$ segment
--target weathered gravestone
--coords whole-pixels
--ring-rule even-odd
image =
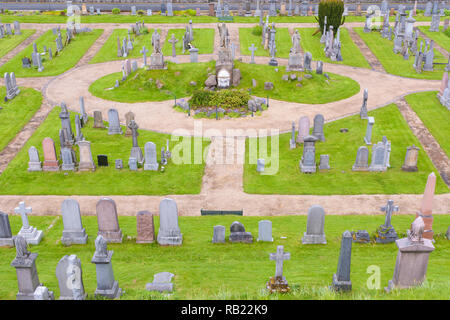
[[[95,171],[95,166],[92,155],[90,143],[89,141],[84,140],[82,141],[77,142],[78,147],[79,145],[79,150],[80,156],[78,170],[81,171]]]
[[[130,154],[130,158],[135,158],[139,164],[143,165],[142,164],[144,161],[144,156],[143,156],[141,148],[139,147],[137,138],[139,134],[137,130],[138,130],[139,126],[137,124],[134,120],[131,120],[129,126],[128,124],[128,128],[131,130],[132,140],[132,148]]]
[[[43,237],[43,232],[32,226],[29,223],[27,214],[32,212],[32,207],[26,207],[25,202],[21,201],[23,202],[19,202],[19,207],[15,207],[15,213],[21,215],[22,222],[22,226],[18,234],[20,236],[24,238],[28,244],[38,245],[41,241]]]
[[[79,244],[86,244],[88,236],[82,224],[80,209],[79,205],[77,201],[73,199],[67,199],[63,201],[61,208],[64,228],[62,236],[61,241],[64,245]]]
[[[358,148],[358,149],[355,162],[352,168],[353,171],[367,171],[369,170],[368,163],[369,151],[367,147],[366,146],[362,146]]]
[[[415,221],[413,222],[406,238],[396,240],[396,244],[399,250],[398,251],[393,277],[389,282],[388,287],[384,289],[388,292],[395,288],[403,289],[404,288],[409,288],[421,285],[425,279],[428,263],[430,253],[435,249],[431,240],[423,238],[423,235],[425,224],[421,217],[417,217]]]
[[[21,236],[19,235],[14,238],[14,245],[16,248],[16,256],[10,265],[16,268],[16,272],[19,290],[16,296],[16,300],[35,300],[35,293],[38,287],[41,285],[39,280],[35,261],[38,255],[39,254],[29,252],[27,248],[27,241]],[[46,297],[49,301],[54,299],[53,292],[50,291]]]
[[[6,246],[10,246],[10,247],[14,246],[14,241],[12,235],[8,214],[4,213],[0,211],[0,247]]]
[[[324,134],[324,127],[323,129],[324,123],[324,119],[323,115],[319,114],[317,114],[314,118],[314,122],[313,120],[314,125],[312,135],[316,137],[317,139],[321,141],[325,141]]]
[[[36,171],[42,171],[41,162],[39,158],[38,150],[33,146],[31,146],[28,151],[29,156],[28,169],[29,172]]]
[[[116,243],[122,243],[123,236],[119,225],[116,205],[114,201],[110,198],[101,198],[98,202],[96,206],[97,217],[98,225],[98,235],[101,235],[107,242]]]
[[[269,220],[262,220],[258,222],[258,237],[257,241],[262,241],[273,242],[272,231],[272,222]]]
[[[116,159],[115,162],[115,168],[119,170],[122,169],[123,169],[123,163],[122,159]]]
[[[325,155],[320,155],[319,170],[330,170],[329,159],[329,155],[327,154],[323,154]]]
[[[160,226],[158,234],[157,239],[158,244],[163,245],[181,245],[183,239],[178,223],[178,210],[177,205],[175,201],[169,198],[164,198],[160,203],[159,209],[160,221]]]
[[[389,243],[394,242],[398,238],[395,230],[391,223],[392,216],[393,212],[399,211],[399,207],[394,205],[394,200],[388,200],[387,205],[380,208],[382,212],[386,212],[385,223],[379,227],[375,236],[377,243]]]
[[[375,122],[374,117],[368,117],[367,127],[366,129],[366,133],[364,139],[364,140],[367,145],[371,145],[372,129]]]
[[[370,241],[370,237],[369,233],[365,230],[359,230],[356,232],[352,232],[352,234],[353,242],[362,243],[369,243]]]
[[[332,284],[330,288],[336,291],[351,291],[352,285],[350,278],[351,264],[352,236],[349,231],[345,231],[342,236],[340,252],[338,264],[337,271],[333,276]]]
[[[233,243],[241,242],[246,243],[252,243],[253,241],[253,237],[251,233],[250,232],[246,232],[243,224],[237,221],[236,221],[231,224],[230,228],[230,232],[229,241]]]
[[[109,109],[108,112],[108,123],[109,121],[108,133],[109,135],[118,134],[122,134],[122,129],[120,125],[118,112],[117,111],[116,109]]]
[[[102,117],[102,115],[101,111],[94,111],[94,123],[93,127],[96,128],[105,128]]]
[[[146,290],[150,291],[167,292],[172,292],[173,290],[173,284],[171,280],[174,276],[175,275],[169,272],[162,272],[154,275],[154,279],[152,283],[147,283],[146,286]]]
[[[137,171],[138,167],[137,166],[137,159],[132,157],[130,157],[128,162],[129,168],[132,171]]]
[[[303,139],[304,141],[304,145],[303,154],[300,161],[299,166],[302,173],[315,173],[316,171],[315,152],[315,143],[318,139],[315,136],[309,135]]]
[[[302,143],[304,142],[304,138],[309,135],[310,126],[310,122],[308,117],[306,116],[302,116],[299,120],[299,128],[297,138],[297,143]]]
[[[83,283],[82,274],[81,262],[76,255],[65,255],[59,262],[56,268],[56,278],[57,276],[60,292],[60,296],[59,300],[84,300],[87,295],[85,292]]]
[[[148,170],[157,171],[159,167],[159,165],[157,161],[157,157],[156,146],[153,142],[147,142],[144,147],[145,159],[144,170]]]
[[[115,281],[112,267],[111,260],[114,251],[107,251],[107,240],[100,235],[98,235],[95,241],[95,247],[96,249],[91,262],[96,265],[97,285],[95,292],[95,296],[99,295],[108,298],[113,299],[118,298],[122,294],[122,290],[119,286],[118,281]]]
[[[137,222],[137,234],[136,243],[153,243],[155,240],[154,221],[153,214],[148,211],[139,211],[137,214],[136,218]]]
[[[420,210],[416,213],[416,217],[422,217],[425,224],[425,227],[423,235],[424,239],[433,240],[434,233],[432,229],[433,219],[432,211],[433,199],[435,191],[436,181],[436,176],[434,172],[429,174],[424,192]]]
[[[420,149],[413,145],[409,147],[408,146],[405,158],[404,163],[402,166],[402,170],[405,171],[410,172],[414,172],[418,171],[417,165],[418,155]]]
[[[277,292],[282,293],[286,293],[290,291],[290,288],[287,281],[283,275],[283,268],[284,260],[290,260],[290,253],[284,252],[284,247],[280,245],[281,246],[277,246],[277,253],[270,253],[270,260],[276,261],[276,269],[275,276],[270,278],[266,285],[266,287],[269,291],[271,293]]]
[[[221,225],[215,225],[213,229],[213,234],[212,243],[225,243],[225,227]]]
[[[308,212],[307,221],[307,229],[303,236],[302,241],[303,244],[326,244],[326,237],[324,231],[325,216],[325,212],[322,206],[318,205],[314,205],[309,208]]]
[[[363,99],[363,103],[360,110],[360,118],[363,119],[367,119],[368,117],[367,112],[368,112],[367,108],[368,90],[369,89],[364,89]]]
[[[42,144],[43,148],[44,160],[43,167],[43,171],[59,171],[60,167],[57,159],[55,147],[53,140],[50,138],[46,137],[45,139],[44,137]]]
[[[61,170],[64,171],[75,171],[75,165],[73,157],[73,150],[69,148],[65,147],[61,149],[61,155],[62,163]]]
[[[372,159],[371,164],[369,167],[369,171],[386,171],[388,166],[390,147],[390,144],[389,144],[386,139],[386,142],[379,142],[375,145],[373,146],[372,153]]]

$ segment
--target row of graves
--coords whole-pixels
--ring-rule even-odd
[[[14,21],[13,25],[14,29],[14,31],[9,23],[3,24],[0,21],[0,39],[6,38],[18,35],[21,35],[20,23],[18,21]]]
[[[76,35],[88,32],[92,32],[92,29],[86,27],[82,28],[73,24],[66,28],[66,33],[65,40],[63,41],[61,33],[60,27],[56,27],[52,29],[53,35],[57,36],[55,40],[56,46],[56,52],[53,53],[52,49],[50,45],[43,45],[42,52],[39,52],[37,45],[34,41],[33,45],[33,51],[31,55],[31,59],[27,57],[22,58],[22,68],[37,68],[38,72],[42,72],[44,69],[43,63],[45,59],[52,60],[60,55],[66,46],[67,47],[76,36]]]
[[[127,31],[127,37],[124,37],[122,41],[120,40],[120,36],[117,37],[117,56],[126,58],[134,48],[134,42],[136,37],[143,35],[148,34],[148,30],[145,25],[144,20],[131,25],[130,26]],[[133,37],[130,36],[133,35]]]
[[[432,206],[436,177],[432,172],[428,178],[421,206],[405,238],[399,239],[392,222],[393,213],[400,211],[391,199],[381,209],[385,214],[385,222],[376,231],[372,241],[376,244],[385,244],[395,242],[398,248],[394,274],[385,290],[409,288],[421,285],[425,278],[430,253],[435,250],[432,226],[433,221]],[[38,245],[43,237],[43,232],[30,225],[27,216],[33,209],[26,206],[24,202],[20,202],[14,213],[21,215],[22,227],[16,237],[12,236],[9,217],[6,213],[0,212],[0,246],[16,246],[16,256],[10,265],[16,268],[19,291],[16,296],[18,300],[54,300],[54,293],[39,282],[36,264],[38,254],[28,251],[27,244]],[[116,203],[110,198],[101,198],[96,206],[98,229],[94,254],[90,263],[96,264],[97,286],[94,295],[112,299],[121,297],[122,291],[114,277],[112,265],[113,251],[107,251],[107,243],[122,243],[124,237],[119,224]],[[178,208],[176,202],[168,197],[160,201],[159,210],[160,227],[156,237],[154,227],[154,215],[148,211],[139,211],[136,216],[137,235],[135,244],[157,243],[161,246],[181,246],[183,242],[183,235],[178,223]],[[352,244],[372,242],[369,233],[364,229],[356,232],[345,231],[342,236],[337,271],[332,277],[330,289],[337,291],[352,291],[351,269]],[[60,292],[60,300],[84,300],[87,296],[83,284],[80,259],[75,255],[66,255],[57,263],[56,270]],[[88,237],[82,223],[80,207],[75,199],[67,199],[62,202],[61,209],[64,227],[60,243],[65,246],[86,245]],[[321,205],[314,205],[308,210],[306,231],[301,239],[302,245],[326,245],[325,224],[325,211]],[[290,253],[284,252],[283,246],[278,245],[275,253],[270,253],[269,259],[276,261],[276,271],[266,284],[266,289],[270,292],[285,293],[291,291],[287,280],[283,275],[283,263],[291,257]],[[236,221],[230,225],[228,242],[233,243],[243,243],[252,244],[254,240],[251,232],[247,232],[242,222]],[[154,280],[145,287],[148,291],[173,292],[172,273],[162,272],[154,275]],[[262,219],[258,224],[258,242],[274,242],[272,234],[272,221]],[[212,245],[226,243],[225,226],[217,225],[213,227]],[[450,226],[446,237],[450,239]]]
[[[57,155],[54,141],[48,137],[43,139],[42,145],[44,160],[42,163],[36,146],[31,146],[28,151],[29,155],[28,172],[45,171],[96,171],[96,166],[93,159],[90,141],[86,140],[82,132],[82,127],[84,127],[89,119],[85,111],[84,101],[83,97],[80,97],[80,104],[81,114],[75,114],[75,129],[76,134],[73,133],[70,118],[70,114],[65,103],[61,103],[61,111],[59,115],[61,122],[61,128],[59,132],[60,151],[59,160]],[[167,141],[166,146],[161,148],[161,167],[157,160],[156,144],[152,142],[147,142],[144,147],[144,154],[139,146],[137,137],[139,136],[138,129],[139,127],[135,121],[135,116],[132,112],[128,112],[125,116],[126,120],[126,128],[125,137],[132,137],[132,145],[128,162],[129,171],[138,171],[140,166],[145,170],[157,171],[159,170],[163,172],[171,156],[169,149],[169,141]],[[116,109],[110,109],[108,112],[108,135],[123,134],[119,119],[118,113]],[[105,129],[101,111],[94,111],[94,121],[93,128]],[[109,167],[108,156],[100,153],[97,157],[97,163],[99,167]],[[118,171],[124,168],[124,164],[122,159],[115,159],[115,167]],[[77,145],[79,150],[79,158],[78,162],[74,146]]]
[[[410,55],[414,55],[413,67],[417,73],[421,73],[423,71],[435,71],[435,65],[441,65],[446,63],[440,63],[434,62],[434,44],[433,40],[429,41],[427,39],[425,46],[422,39],[419,47],[418,41],[419,31],[414,26],[415,20],[412,16],[412,12],[411,10],[408,18],[404,6],[400,4],[396,17],[394,27],[390,27],[388,14],[384,15],[383,25],[380,31],[381,37],[393,41],[393,52],[396,54],[401,54],[405,60],[409,59]],[[433,10],[433,17],[437,17],[432,21],[430,31],[439,31],[439,22],[440,17],[437,13],[437,2]],[[364,32],[368,33],[372,32],[372,19],[375,12],[370,12],[366,17]],[[448,65],[444,68],[448,69]]]
[[[329,57],[331,61],[343,61],[341,51],[340,30],[339,26],[336,32],[336,37],[334,37],[334,28],[331,24],[327,29],[327,15],[324,18],[324,29],[321,37],[320,42],[325,45],[324,49],[325,55],[328,59]]]

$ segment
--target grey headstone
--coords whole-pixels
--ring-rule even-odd
[[[56,268],[56,278],[57,276],[60,292],[60,300],[83,300],[86,298],[86,294],[84,290],[82,275],[81,262],[76,255],[65,255],[59,262]]]
[[[160,226],[158,234],[157,239],[158,244],[163,245],[181,245],[183,239],[178,223],[178,210],[177,205],[175,201],[169,198],[164,198],[160,203],[159,209],[160,221]]]
[[[356,159],[354,164],[352,168],[353,171],[368,171],[369,168],[368,165],[369,150],[366,146],[362,146],[358,148]]]
[[[32,172],[33,171],[42,171],[41,160],[40,162],[38,151],[35,146],[31,146],[28,151],[29,157],[28,167],[28,171]]]
[[[157,161],[157,157],[156,146],[153,142],[147,142],[144,147],[145,159],[144,170],[148,170],[157,171],[159,167],[159,165]]]
[[[319,205],[314,205],[309,208],[308,212],[307,223],[307,230],[304,234],[302,241],[303,244],[327,244],[326,239],[324,231],[325,217],[325,212],[323,208]]]
[[[218,226],[214,226],[213,230],[213,234],[212,243],[225,243],[225,227],[221,225],[216,225]]]
[[[322,141],[325,141],[324,134],[324,119],[323,115],[319,114],[317,114],[314,118],[314,122],[313,120],[314,125],[312,135],[316,137],[318,139]]]
[[[129,169],[132,171],[137,171],[138,167],[137,166],[137,159],[135,158],[130,157],[129,159],[128,166],[129,164]]]
[[[0,247],[7,246],[14,246],[14,242],[12,236],[10,224],[9,220],[9,216],[5,213],[0,211]]]
[[[109,125],[108,130],[108,134],[112,135],[115,134],[123,134],[122,129],[120,125],[118,112],[117,111],[116,109],[109,109],[108,112],[108,119]]]
[[[115,168],[120,170],[121,169],[123,168],[123,163],[122,159],[116,159],[115,162]]]
[[[269,220],[262,220],[258,222],[258,237],[257,241],[262,241],[273,242],[272,231],[272,222]]]
[[[173,284],[171,280],[174,276],[174,274],[167,272],[160,272],[162,273],[155,274],[154,277],[154,281],[151,283],[146,284],[146,290],[150,291],[167,292],[172,292],[173,290]]]
[[[338,264],[337,271],[333,276],[331,288],[336,291],[351,291],[352,287],[350,278],[351,262],[352,240],[352,236],[349,231],[345,231],[342,236],[340,252]]]
[[[73,199],[67,199],[63,201],[61,208],[64,228],[62,236],[61,241],[64,245],[81,244],[86,244],[88,236],[87,235],[85,229],[82,224],[81,218],[81,214],[79,205],[77,201]]]

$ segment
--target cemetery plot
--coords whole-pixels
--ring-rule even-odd
[[[154,171],[131,171],[127,166],[132,146],[132,138],[124,135],[108,135],[108,129],[93,128],[93,122],[91,118],[82,130],[84,138],[91,143],[92,154],[96,168],[95,172],[90,171],[84,172],[61,171],[53,172],[27,172],[29,158],[28,150],[31,146],[35,146],[39,153],[41,162],[43,159],[43,139],[50,136],[56,144],[56,150],[57,158],[60,159],[59,129],[61,121],[59,117],[60,108],[54,108],[47,118],[36,131],[18,154],[9,164],[7,168],[0,177],[0,192],[6,194],[30,194],[91,195],[118,194],[122,195],[139,194],[155,195],[172,194],[195,194],[200,192],[202,178],[204,171],[204,164],[188,164],[176,165],[170,160],[164,172]],[[160,162],[161,148],[166,146],[166,141],[171,136],[143,130],[139,130],[139,144],[143,151],[145,143],[150,141],[156,144],[156,155]],[[98,167],[97,155],[108,155],[109,167]],[[116,169],[114,163],[116,159],[123,159],[123,169]],[[170,142],[170,149],[174,155],[173,148],[177,142]],[[209,142],[204,140],[201,147],[206,148]],[[79,160],[78,146],[75,146],[77,161]],[[71,122],[73,123],[75,114],[71,112]],[[102,118],[108,119],[105,113]],[[123,132],[127,131],[122,127]]]
[[[41,106],[42,102],[42,97],[40,92],[33,89],[20,87],[20,92],[14,99],[4,102],[6,91],[5,87],[0,87],[0,151],[9,143],[32,117]]]
[[[140,52],[145,45],[148,50],[151,50],[151,35],[155,30],[148,28],[148,33],[137,36],[131,34],[130,37],[135,40],[132,42],[133,48],[130,52],[128,52],[128,57],[118,56],[118,49],[117,38],[120,37],[120,45],[122,46],[124,38],[127,38],[128,43],[128,29],[115,29],[111,35],[94,57],[89,63],[91,64],[95,63],[99,63],[108,61],[121,60],[125,59],[142,57],[143,56]]]
[[[358,48],[353,42],[346,28],[342,27],[340,29],[340,39],[342,44],[341,48],[343,61],[333,61],[325,56],[324,49],[325,45],[320,43],[321,35],[320,31],[314,35],[313,34],[318,28],[297,28],[301,37],[301,47],[304,52],[309,52],[312,54],[313,60],[341,64],[364,68],[371,68],[369,64]]]
[[[439,32],[431,32],[429,31],[430,27],[428,26],[419,26],[420,31],[422,32],[437,43],[439,45],[443,48],[448,51],[450,51],[450,29],[445,32],[443,30],[443,26],[439,26]]]
[[[178,64],[167,62],[168,70],[146,70],[140,69],[132,74],[123,82],[121,82],[119,87],[110,90],[108,89],[114,87],[115,81],[122,79],[122,72],[110,74],[97,80],[90,85],[89,92],[93,95],[103,99],[121,102],[130,102],[161,101],[174,99],[174,93],[178,99],[191,95],[193,91],[202,87],[204,82],[207,78],[207,72],[214,69],[214,62],[189,64]],[[191,81],[196,81],[195,85],[190,84]]]
[[[242,243],[231,243],[228,239],[232,222],[236,220],[236,216],[179,217],[179,224],[183,237],[183,245],[162,247],[157,244],[136,244],[136,217],[119,216],[119,224],[125,239],[121,244],[108,243],[107,248],[114,251],[112,259],[114,277],[125,292],[120,299],[267,299],[271,297],[281,299],[449,299],[450,273],[448,266],[448,254],[450,243],[444,236],[450,222],[450,215],[434,214],[435,251],[430,254],[425,285],[408,290],[399,290],[388,295],[383,289],[393,277],[398,247],[394,244],[366,244],[352,243],[351,271],[352,293],[338,294],[328,289],[338,261],[342,234],[345,230],[355,231],[365,228],[373,238],[376,228],[385,221],[385,216],[347,215],[326,215],[325,220],[326,245],[301,245],[301,239],[307,228],[307,216],[295,216],[263,217],[272,222],[274,243],[257,241],[259,217],[238,217],[245,226],[245,230],[252,233],[255,238],[252,244]],[[97,218],[93,216],[82,216],[82,223],[89,237],[86,245],[74,245],[68,248],[60,243],[63,227],[63,219],[53,216],[39,216],[29,215],[29,223],[46,234],[38,246],[30,245],[29,251],[40,254],[35,261],[40,281],[59,298],[60,292],[55,271],[59,260],[66,254],[76,254],[81,261],[84,288],[89,298],[93,300],[97,282],[95,264],[90,263],[95,250],[94,243],[98,229]],[[0,282],[0,299],[15,299],[18,290],[16,272],[10,264],[16,255],[16,248],[0,248]],[[289,282],[291,293],[269,295],[265,288],[266,282],[275,272],[275,261],[269,259],[269,254],[275,252],[277,245],[284,245],[284,251],[291,254],[290,259],[284,261],[283,274]],[[146,285],[153,280],[153,275],[165,271],[173,273],[174,292],[169,296],[144,290]],[[403,230],[408,230],[415,216],[393,214],[392,224],[401,237],[405,236]],[[380,287],[377,291],[367,287],[368,274],[367,268],[372,264],[380,267]],[[226,243],[212,244],[213,228],[216,224],[225,226]],[[10,217],[12,233],[17,234],[22,224],[20,216],[14,215]],[[159,228],[159,218],[155,217],[155,233]],[[303,212],[307,208],[298,208]],[[53,228],[46,229],[53,223]]]
[[[300,171],[299,164],[303,151],[303,144],[294,149],[290,149],[290,133],[279,135],[279,169],[275,175],[263,175],[256,171],[256,164],[249,164],[249,139],[246,148],[246,163],[244,167],[244,191],[248,193],[261,194],[309,194],[322,195],[345,194],[419,194],[423,192],[423,186],[430,172],[437,171],[418,140],[413,134],[396,106],[392,104],[369,112],[368,115],[375,118],[372,134],[372,143],[376,144],[384,135],[391,141],[390,168],[385,172],[368,172],[352,171],[358,148],[366,145],[364,138],[366,132],[367,120],[363,120],[357,115],[324,124],[325,142],[316,142],[315,158],[318,165],[319,155],[328,154],[331,169],[310,174],[305,174]],[[417,172],[407,172],[400,170],[405,159],[406,148],[413,145],[420,147],[418,155]],[[439,175],[437,178],[436,193],[447,193],[448,189]],[[266,171],[270,166],[271,142],[269,138],[267,144],[268,148],[266,161]],[[367,146],[370,152],[370,162],[372,159],[372,146]],[[298,119],[292,119],[295,123],[298,127]],[[348,132],[340,132],[345,128]]]
[[[198,54],[212,54],[214,50],[214,45],[215,29],[209,28],[197,28],[193,24],[193,38],[192,45],[198,49]],[[176,51],[176,55],[189,55],[189,51],[185,49],[184,54],[182,49],[183,45],[183,41],[182,39],[187,29],[169,29],[162,50],[164,55],[168,57],[172,55],[172,45],[169,41],[173,33],[177,41],[175,45]]]
[[[14,70],[16,77],[36,77],[53,76],[58,75],[72,68],[77,63],[96,40],[103,32],[103,29],[95,29],[90,32],[76,34],[69,44],[56,56],[57,48],[55,40],[57,37],[52,30],[45,32],[41,37],[36,40],[37,52],[44,53],[44,45],[47,49],[47,53],[41,56],[44,69],[40,73],[36,67],[26,68],[22,68],[22,59],[27,56],[31,61],[33,49],[33,44],[31,44],[9,61],[0,67],[0,74]],[[63,44],[66,38],[66,30],[61,30],[61,36]],[[50,60],[48,51],[50,48],[54,57]]]
[[[254,44],[257,49],[255,52],[255,56],[270,56],[269,49],[265,50],[262,44],[262,27],[257,26],[253,28],[239,28],[240,51],[242,55],[251,55],[249,48]],[[276,30],[275,38],[276,44],[276,57],[283,58],[288,58],[289,56],[290,49],[292,45],[291,38],[288,28],[284,28],[275,26]]]
[[[419,73],[416,72],[413,66],[415,57],[411,55],[408,60],[405,60],[401,54],[395,54],[393,51],[393,41],[390,41],[381,37],[380,33],[376,32],[366,33],[363,32],[363,28],[354,28],[354,29],[379,60],[388,73],[400,76],[413,78],[426,79],[441,79],[442,75],[447,59],[434,48],[434,63],[445,63],[442,65],[434,65],[434,71],[423,71]],[[420,41],[424,39],[419,37],[418,42],[418,46],[420,49]],[[425,50],[425,40],[423,48]]]
[[[6,35],[2,38],[0,38],[0,58],[16,47],[26,39],[36,32],[36,30],[32,29],[21,29],[22,34],[18,35],[8,36]]]
[[[434,137],[449,158],[450,156],[450,121],[449,123],[450,115],[450,110],[441,104],[436,96],[437,92],[433,91],[434,92],[424,92],[407,95],[405,99],[409,105],[416,113],[427,128]]]

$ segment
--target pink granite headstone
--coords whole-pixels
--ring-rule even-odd
[[[433,199],[435,190],[436,180],[436,176],[433,171],[428,177],[423,197],[421,207],[419,212],[417,212],[416,217],[421,216],[425,224],[423,236],[425,238],[431,240],[433,239],[433,233],[432,226],[433,220],[432,211]]]
[[[56,153],[54,141],[51,138],[47,137],[45,138],[44,138],[42,143],[43,149],[44,160],[43,167],[43,171],[58,171],[59,169],[59,165]]]
[[[444,92],[444,91],[447,87],[448,83],[448,72],[444,72],[441,82],[440,90],[439,91],[439,95],[442,96]]]
[[[122,243],[123,234],[119,226],[116,204],[113,199],[107,198],[101,198],[97,204],[96,209],[97,213],[98,227],[98,235],[101,235],[109,244],[110,242],[117,243]]]
[[[309,135],[310,127],[310,122],[308,117],[306,116],[304,116],[299,119],[299,128],[297,138],[297,143],[303,143],[304,138]]]

